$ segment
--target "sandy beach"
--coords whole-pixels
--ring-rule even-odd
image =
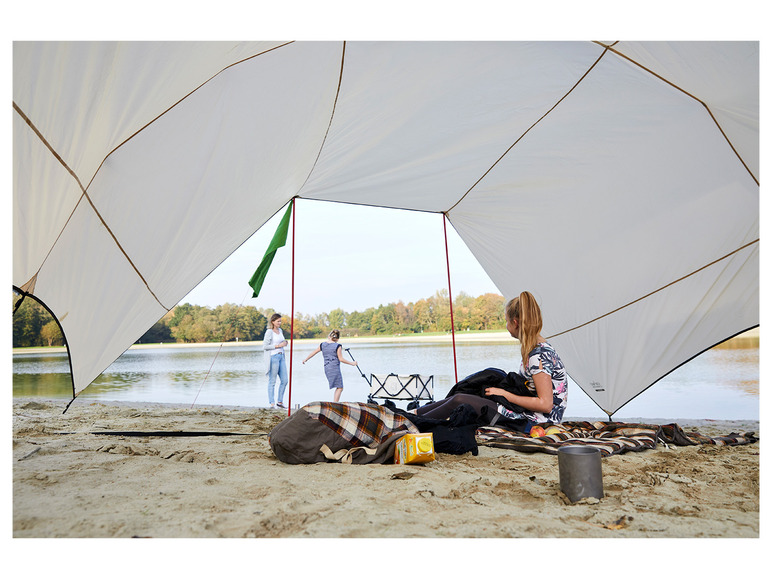
[[[273,410],[239,407],[187,407],[160,404],[76,402],[63,414],[67,401],[34,398],[13,400],[13,537],[296,538],[486,537],[653,538],[760,537],[760,443],[732,447],[702,446],[664,447],[603,458],[604,497],[571,503],[560,493],[557,456],[480,446],[478,456],[438,454],[435,461],[422,465],[348,465],[337,463],[290,465],[279,461],[270,449],[266,435],[287,415]],[[678,425],[712,437],[737,432],[759,432],[759,422],[682,421]],[[221,436],[131,436],[98,433],[110,431],[200,431],[228,433]]]

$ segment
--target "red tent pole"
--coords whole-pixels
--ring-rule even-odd
[[[455,381],[458,384],[458,378],[456,354],[455,333],[454,327],[453,304],[451,285],[451,281],[449,260],[449,256],[446,221],[447,221],[447,215],[443,212],[443,222],[446,256],[448,278],[449,298],[450,307],[451,327],[453,350]]]
[[[291,317],[290,340],[289,380],[288,408],[288,417],[291,413],[292,403],[292,379],[293,357],[294,335],[294,300],[295,278],[295,219],[297,207],[294,197],[292,201],[293,206],[292,219],[292,235],[291,280]]]

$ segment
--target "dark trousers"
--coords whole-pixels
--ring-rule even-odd
[[[467,404],[473,407],[479,416],[486,416],[492,419],[498,412],[496,403],[488,399],[476,395],[460,393],[444,399],[424,405],[416,410],[416,414],[435,419],[445,419],[449,417],[455,408],[462,404]]]

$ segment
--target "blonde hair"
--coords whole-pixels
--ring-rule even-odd
[[[521,355],[524,367],[528,367],[528,355],[536,346],[538,342],[538,337],[542,329],[542,317],[540,308],[534,297],[530,292],[524,291],[517,297],[510,300],[506,306],[506,312],[507,320],[518,320],[520,331]]]
[[[340,335],[340,334],[339,330],[335,329],[334,329],[329,333],[328,337],[332,340],[334,341],[339,339]]]

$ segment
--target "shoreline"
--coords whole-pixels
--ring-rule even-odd
[[[214,404],[197,404],[193,405],[186,403],[75,398],[68,410],[68,414],[79,408],[98,406],[120,410],[132,409],[157,410],[167,412],[180,412],[251,413],[271,412],[282,419],[286,418],[288,410],[271,409],[261,406]],[[617,420],[619,422],[631,424],[637,423],[666,425],[675,423],[686,429],[695,429],[710,435],[732,432],[753,432],[759,435],[760,429],[760,420],[750,419],[710,419],[647,417],[632,417]],[[12,405],[41,404],[63,409],[72,400],[68,398],[21,396],[12,398]],[[582,416],[565,416],[564,422],[588,421],[592,422],[607,421],[607,418]]]
[[[452,343],[453,335],[449,333],[444,335],[440,334],[425,335],[415,334],[380,336],[351,336],[341,337],[340,342],[373,343]],[[133,344],[128,350],[173,348],[186,348],[251,347],[262,345],[263,341],[213,342],[184,343],[172,342],[145,344]],[[500,332],[461,332],[456,334],[455,338],[456,342],[505,342],[510,341],[517,343],[505,330]],[[13,353],[59,353],[68,351],[65,346],[13,348]],[[293,340],[297,344],[316,344],[325,337],[307,338]]]
[[[451,333],[444,334],[423,335],[417,334],[382,336],[341,337],[341,342],[372,343],[450,343],[454,340]],[[133,344],[128,350],[175,348],[206,348],[221,347],[225,348],[252,347],[261,345],[263,341],[241,341],[233,342],[179,343],[175,342],[146,344]],[[460,332],[455,335],[455,342],[492,342],[501,343],[506,342],[519,343],[514,339],[505,331],[488,332],[484,331]],[[742,333],[714,347],[740,347],[746,345],[750,347],[759,347],[760,327]],[[67,348],[63,346],[44,347],[12,348],[14,354],[29,353],[34,354],[67,352]],[[294,339],[297,344],[317,343],[321,338]]]

